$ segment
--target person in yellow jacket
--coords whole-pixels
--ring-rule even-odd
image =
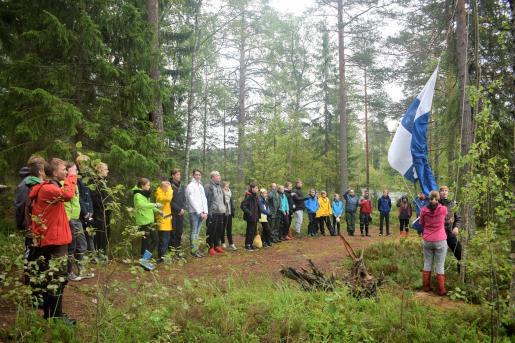
[[[157,219],[159,234],[158,258],[158,262],[163,262],[163,256],[166,255],[170,240],[172,231],[171,202],[173,198],[173,190],[170,183],[167,179],[163,179],[160,184],[157,188],[155,194],[156,203],[162,204],[161,210],[164,215],[158,214],[156,215]]]
[[[321,234],[325,236],[324,225],[327,225],[328,230],[332,236],[336,235],[331,224],[330,218],[332,214],[332,210],[331,203],[328,197],[326,191],[321,191],[320,196],[318,199],[319,207],[316,213],[316,220]]]

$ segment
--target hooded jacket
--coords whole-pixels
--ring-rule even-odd
[[[319,198],[318,199],[319,207],[316,213],[316,217],[322,217],[329,216],[332,214],[332,210],[330,201],[328,197],[321,197]]]
[[[277,216],[281,203],[280,196],[277,190],[271,189],[268,193],[268,201],[272,218],[274,218]]]
[[[278,192],[280,199],[280,203],[279,212],[284,215],[288,215],[290,210],[287,194],[286,196],[285,192],[281,193]]]
[[[332,205],[332,212],[335,217],[341,217],[343,212],[343,202],[340,200],[333,200]]]
[[[24,230],[28,229],[25,210],[29,194],[33,186],[34,186],[43,182],[40,179],[34,176],[28,176],[23,177],[25,178],[18,184],[15,193],[15,213],[17,228],[20,230]],[[20,176],[25,175],[23,171],[26,167],[27,171],[28,169],[26,166],[20,170]]]
[[[419,221],[423,228],[423,239],[426,241],[441,241],[446,240],[447,237],[445,229],[445,219],[447,215],[447,208],[439,203],[437,207],[433,212],[427,205],[421,209],[421,213]]]
[[[240,206],[243,212],[243,219],[248,222],[258,222],[260,214],[258,200],[257,195],[248,191],[245,193],[245,197]]]
[[[135,215],[136,225],[140,226],[152,224],[154,223],[154,213],[160,212],[157,208],[155,203],[150,202],[150,191],[145,191],[135,186],[132,190],[134,195],[133,196]]]
[[[29,195],[29,199],[34,202],[32,212],[33,219],[31,228],[33,233],[35,247],[36,246],[42,247],[50,245],[66,245],[70,243],[72,239],[70,228],[64,205],[64,202],[74,198],[77,181],[77,175],[70,175],[65,179],[63,188],[56,180],[48,180],[33,187]]]
[[[365,199],[366,198],[361,198],[359,201],[360,210],[360,214],[369,215],[372,213],[372,207],[371,202],[369,198]]]
[[[217,183],[212,180],[205,186],[205,194],[207,201],[208,207],[208,211],[210,215],[217,214],[224,214],[225,216],[226,210],[226,206],[224,193],[220,183]]]
[[[66,213],[67,214],[68,220],[79,220],[80,218],[80,214],[81,210],[80,201],[79,188],[77,185],[75,188],[75,195],[70,200],[65,202],[64,204]]]
[[[356,195],[352,196],[350,196],[349,192],[347,192],[344,194],[344,198],[346,202],[345,207],[346,212],[356,212],[358,205],[358,198]]]
[[[161,210],[165,216],[172,214],[171,207],[171,202],[174,195],[172,187],[169,187],[166,193],[160,185],[156,190],[155,195],[156,203],[162,204]],[[172,225],[172,221],[170,217],[163,219],[163,215],[162,217],[159,213],[156,217],[158,225],[160,231],[169,231],[173,230]]]
[[[318,198],[316,195],[314,197],[308,196],[308,197],[305,201],[305,208],[306,208],[308,213],[316,213],[319,207]]]

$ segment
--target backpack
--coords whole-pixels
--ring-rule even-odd
[[[41,185],[36,194],[34,198],[32,199],[27,195],[24,206],[25,229],[31,230],[30,229],[32,226],[32,213],[33,207],[37,199],[37,197],[43,185]],[[31,190],[34,185],[30,187],[29,186],[29,190],[27,194],[30,194]]]

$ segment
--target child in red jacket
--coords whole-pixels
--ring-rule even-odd
[[[369,198],[369,194],[368,190],[365,190],[363,197],[359,200],[360,214],[360,228],[361,236],[366,236],[370,237],[369,230],[369,225],[371,221],[372,206]]]
[[[44,182],[33,187],[28,197],[32,203],[32,221],[31,226],[34,238],[35,256],[39,269],[39,273],[48,275],[37,279],[42,280],[37,286],[42,290],[44,318],[56,317],[61,319],[67,324],[74,325],[75,321],[67,318],[62,311],[63,293],[66,284],[67,248],[72,239],[68,220],[63,202],[73,199],[77,182],[77,172],[75,168],[66,169],[65,162],[54,157],[45,167],[45,173],[48,179]],[[50,263],[59,269],[51,274],[46,272],[50,267]],[[61,187],[60,181],[64,181],[65,186]]]

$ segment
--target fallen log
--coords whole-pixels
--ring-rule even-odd
[[[308,260],[310,271],[302,267],[298,270],[291,267],[283,267],[281,273],[286,277],[298,282],[304,290],[309,291],[315,290],[332,291],[338,283],[348,286],[352,295],[358,298],[369,297],[374,297],[377,293],[377,288],[383,283],[383,274],[380,278],[376,278],[368,273],[365,265],[362,249],[360,257],[357,257],[353,249],[347,241],[344,236],[340,234],[340,237],[348,254],[353,261],[350,273],[343,276],[342,280],[338,280],[333,272],[329,277],[324,275],[324,273],[316,266],[312,260]]]

